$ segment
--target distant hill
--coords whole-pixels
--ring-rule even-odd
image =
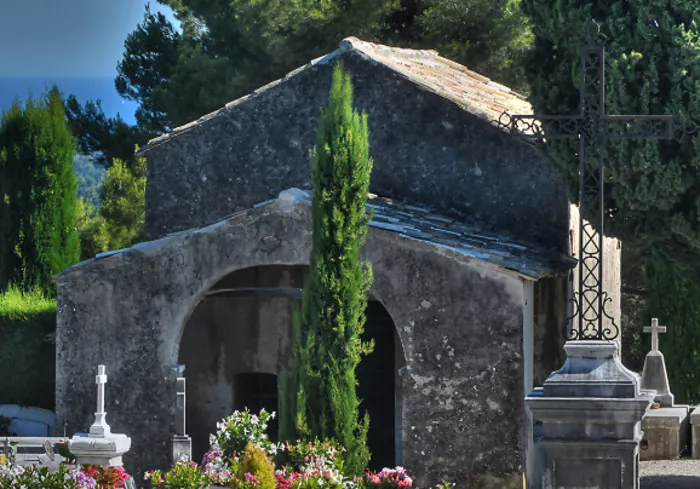
[[[72,94],[82,103],[91,100],[101,100],[103,110],[108,117],[114,117],[119,113],[128,124],[135,124],[134,113],[138,105],[131,101],[123,100],[116,90],[114,84],[114,77],[47,77],[43,78],[29,77],[0,77],[0,113],[10,107],[14,100],[19,99],[24,101],[30,93],[35,97],[43,95],[47,89],[56,84],[65,98]]]
[[[106,170],[102,166],[95,163],[92,158],[82,155],[76,154],[73,165],[75,173],[78,178],[79,182],[78,196],[85,198],[85,200],[91,202],[95,207],[99,207],[100,203],[100,191],[103,177],[105,176]]]

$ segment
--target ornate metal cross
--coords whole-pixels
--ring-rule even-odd
[[[604,188],[605,172],[605,143],[610,140],[637,139],[673,139],[673,116],[658,115],[644,115],[626,116],[605,114],[604,48],[598,43],[581,48],[580,110],[578,115],[568,116],[554,115],[548,116],[503,114],[498,124],[527,139],[573,139],[579,141],[579,205],[581,213],[580,226],[578,291],[573,295],[574,312],[571,318],[570,340],[612,340],[617,338],[620,332],[612,317],[605,310],[607,304],[612,300],[603,289]],[[593,222],[586,222],[583,218],[584,209]]]
[[[642,331],[646,333],[651,333],[651,352],[658,352],[658,339],[659,341],[658,333],[667,333],[667,328],[664,326],[659,326],[657,317],[651,320],[651,326],[645,326]]]

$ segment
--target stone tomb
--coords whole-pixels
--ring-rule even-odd
[[[690,431],[689,420],[689,405],[674,405],[674,397],[670,390],[664,358],[658,346],[659,342],[658,334],[666,332],[666,326],[659,326],[657,318],[653,318],[651,326],[644,328],[644,332],[651,334],[651,351],[646,355],[642,376],[642,388],[656,392],[653,405],[646,413],[642,421],[642,429],[645,434],[640,446],[641,450],[641,460],[666,460],[678,458],[688,447]]]
[[[690,415],[690,420],[692,440],[692,459],[700,459],[700,406],[697,407],[695,407]]]

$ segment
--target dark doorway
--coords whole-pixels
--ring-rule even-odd
[[[374,339],[375,344],[373,353],[363,358],[357,370],[358,388],[358,397],[362,400],[361,413],[368,412],[370,419],[370,430],[368,436],[368,445],[372,455],[369,469],[378,470],[384,467],[393,467],[396,463],[396,443],[395,439],[396,423],[395,415],[396,409],[396,392],[395,388],[396,368],[396,357],[395,334],[393,320],[379,301],[369,301],[366,313],[367,320],[365,325],[364,340]]]
[[[234,378],[234,409],[240,411],[247,409],[254,413],[258,413],[263,408],[269,413],[278,412],[278,393],[277,376],[273,374],[261,373],[239,373]],[[278,440],[278,417],[277,416],[268,423],[268,434],[271,440],[275,442]]]

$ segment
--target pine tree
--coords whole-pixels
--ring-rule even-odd
[[[304,287],[301,309],[294,317],[294,350],[292,371],[282,377],[282,437],[287,440],[306,439],[333,439],[347,449],[344,467],[347,474],[360,474],[370,457],[366,442],[370,418],[366,415],[360,419],[359,402],[356,392],[356,369],[363,355],[370,352],[373,345],[361,341],[364,326],[368,292],[372,278],[370,265],[360,260],[359,251],[366,236],[369,217],[366,210],[372,161],[369,152],[367,117],[354,111],[352,105],[353,94],[350,76],[339,65],[334,71],[328,106],[322,111],[316,143],[311,160],[313,238],[309,275]]]
[[[4,290],[10,283],[26,288],[39,287],[49,294],[53,289],[52,276],[75,263],[80,259],[80,245],[77,227],[77,180],[73,170],[73,162],[76,146],[66,120],[61,93],[54,87],[39,102],[29,98],[24,107],[17,102],[3,115],[0,124],[0,201],[0,290]]]

